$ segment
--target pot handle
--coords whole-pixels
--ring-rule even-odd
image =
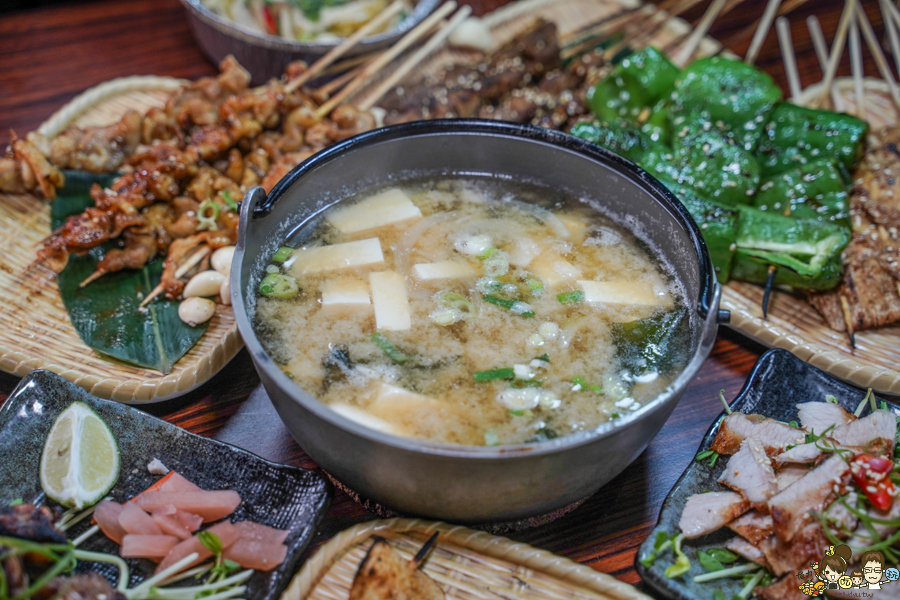
[[[251,218],[255,218],[258,207],[268,198],[265,191],[261,186],[256,186],[247,191],[240,205],[239,213],[240,215],[238,233],[238,239],[236,245],[237,249],[244,251],[247,233],[250,223]]]

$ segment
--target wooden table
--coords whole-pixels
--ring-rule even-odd
[[[195,44],[178,0],[103,0],[0,16],[0,131],[15,130],[25,135],[80,91],[107,80],[128,75],[151,74],[195,78],[216,72]],[[633,566],[636,550],[656,521],[662,500],[693,457],[702,435],[721,410],[717,394],[722,388],[729,399],[738,393],[755,362],[765,349],[724,328],[709,358],[665,426],[643,454],[619,476],[574,511],[550,524],[509,534],[512,538],[562,554],[631,583],[640,582]],[[230,442],[274,461],[312,468],[314,464],[287,432],[261,388],[247,352],[243,350],[222,373],[200,388],[179,399],[147,407],[147,411],[195,433]],[[822,78],[804,21],[812,13],[819,17],[828,40],[833,38],[843,3],[837,0],[815,0],[791,14],[792,30],[803,85],[810,85]],[[750,40],[728,41],[761,14],[764,2],[752,0],[719,19],[710,33],[742,56]],[[312,548],[354,523],[375,518],[339,491]],[[758,61],[786,89],[780,50],[772,30]],[[885,36],[881,16],[874,0],[862,0],[880,40]],[[0,401],[4,400],[18,383],[18,378],[0,373]],[[503,4],[507,0],[469,0],[478,15]],[[695,21],[709,2],[703,2],[685,17]],[[874,62],[867,56],[866,75],[877,76]],[[839,74],[849,74],[849,59],[844,59]]]

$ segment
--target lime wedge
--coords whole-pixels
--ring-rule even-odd
[[[40,467],[40,477],[42,488],[47,496],[61,504],[79,509],[92,505],[102,499],[117,481],[119,474],[119,449],[115,438],[106,423],[84,402],[75,402],[57,417],[44,445]]]

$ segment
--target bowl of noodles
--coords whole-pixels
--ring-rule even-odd
[[[651,177],[623,158],[563,133],[497,121],[451,120],[398,125],[356,136],[322,152],[294,169],[268,195],[256,187],[245,198],[230,285],[237,322],[264,386],[290,432],[321,467],[352,490],[401,513],[462,522],[510,521],[548,513],[584,499],[618,474],[640,454],[662,426],[711,349],[720,317],[719,291],[701,235],[681,204]]]
[[[181,0],[186,10],[191,28],[201,49],[210,60],[217,63],[231,54],[251,73],[253,84],[260,84],[283,73],[289,63],[300,60],[311,64],[375,17],[390,4],[390,0],[304,0],[300,1],[276,0]],[[365,38],[348,51],[345,57],[350,58],[387,47],[419,23],[435,9],[441,0],[404,0],[406,7],[394,18],[388,21],[381,30]]]

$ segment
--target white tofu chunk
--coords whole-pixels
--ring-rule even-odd
[[[344,269],[348,268],[371,267],[377,268],[383,265],[384,259],[380,242],[378,238],[370,238],[362,240],[295,250],[291,258],[285,264],[296,277],[323,271]]]
[[[394,271],[370,272],[369,277],[377,329],[391,331],[408,330],[411,326],[411,318],[406,285],[402,275]]]
[[[576,283],[578,288],[584,291],[586,301],[599,303],[646,306],[672,307],[672,300],[666,292],[656,293],[652,287],[638,282],[628,281],[598,281],[578,280]]]
[[[580,268],[566,260],[556,252],[549,251],[542,254],[530,263],[529,269],[539,276],[546,286],[552,288],[556,288],[573,281],[583,274]]]
[[[584,242],[587,236],[588,222],[584,217],[577,215],[561,213],[555,213],[557,218],[560,220],[569,232],[569,236],[568,241],[576,245],[579,245]]]
[[[381,432],[397,435],[405,435],[404,430],[395,425],[377,417],[362,409],[345,403],[335,403],[328,405],[332,410],[342,416],[359,424]]]
[[[326,220],[333,226],[344,234],[351,234],[422,217],[421,211],[404,192],[396,188],[392,188],[361,201],[357,203],[335,211],[326,216]]]
[[[323,309],[336,310],[346,309],[351,310],[368,309],[371,304],[368,283],[362,279],[354,278],[340,278],[324,282],[321,289],[322,303]]]
[[[376,397],[366,408],[368,413],[401,429],[415,430],[428,429],[436,431],[442,431],[449,427],[459,426],[460,417],[456,408],[452,404],[382,382],[376,389]]]
[[[467,263],[459,261],[448,260],[434,263],[423,263],[414,265],[413,269],[417,278],[423,281],[427,281],[447,279],[458,279],[474,277],[475,273],[474,269]]]
[[[515,240],[507,249],[510,264],[523,269],[528,267],[532,262],[536,258],[544,251],[544,246],[529,237],[524,237]]]

